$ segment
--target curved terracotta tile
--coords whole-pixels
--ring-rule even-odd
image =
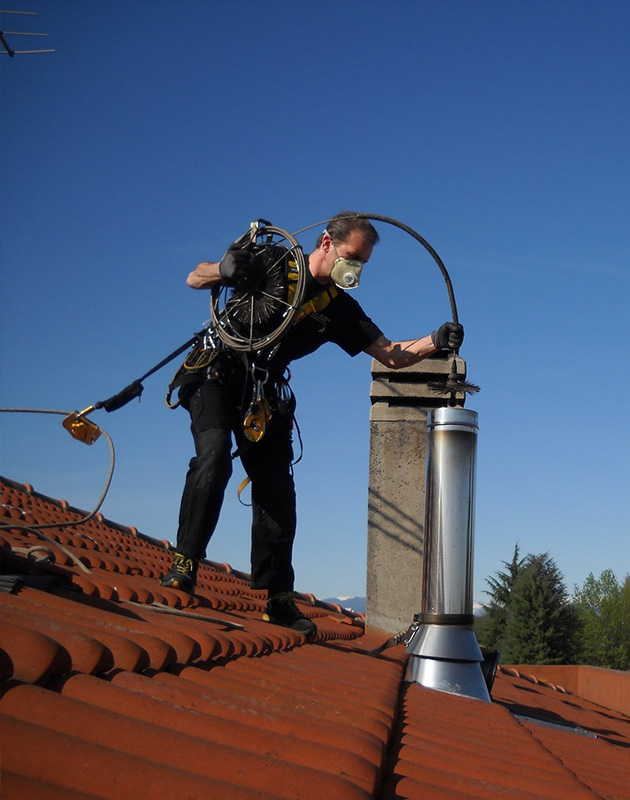
[[[374,643],[369,643],[364,650],[363,645],[365,636],[360,639],[349,642],[337,642],[333,645],[322,645],[309,649],[308,653],[301,650],[295,651],[289,655],[288,663],[294,662],[298,663],[307,658],[311,661],[330,664],[331,668],[335,668],[341,651],[344,665],[349,668],[342,674],[342,679],[352,679],[353,675],[361,676],[362,674],[375,676],[388,675],[398,683],[401,672],[401,664],[407,661],[404,657],[405,650],[403,645],[385,651],[393,654],[397,652],[403,656],[400,664],[388,659],[368,657],[367,653],[372,649]]]
[[[124,617],[102,623],[98,623],[98,610],[83,606],[78,607],[74,616],[70,613],[63,613],[59,606],[51,607],[44,604],[37,606],[31,603],[13,604],[4,597],[0,596],[0,604],[8,620],[13,616],[25,626],[48,635],[67,649],[72,656],[72,669],[92,673],[101,672],[111,668],[140,669],[152,668],[161,669],[177,663],[178,655],[173,646],[148,626],[146,630],[140,630],[137,625],[129,627]],[[107,654],[107,659],[103,664],[99,661],[93,666],[85,658],[84,650],[90,645],[97,657],[97,646]],[[190,642],[186,641],[183,646],[190,650]]]
[[[97,595],[102,599],[108,601],[118,601],[117,591],[107,579],[103,577],[103,574],[95,571],[92,571],[89,575],[89,582],[95,587]]]
[[[131,587],[138,597],[137,602],[149,604],[157,602],[154,591],[159,585],[157,582],[148,580],[146,578],[137,576],[129,577],[125,576],[123,577],[117,577],[113,584],[116,586],[120,584]]]
[[[12,549],[11,546],[9,539],[0,534],[0,549],[7,551],[9,551]]]
[[[113,588],[115,591],[119,601],[139,602],[139,596],[137,591],[129,583],[125,583],[121,580],[117,580]]]
[[[257,661],[256,680],[263,680],[270,686],[275,686],[277,692],[282,690],[301,696],[312,698],[328,699],[331,704],[342,703],[349,709],[354,704],[361,708],[365,699],[365,685],[356,683],[342,676],[335,675],[336,671],[327,666],[323,668],[310,659],[306,660],[303,667],[294,669],[284,663],[286,657],[283,653],[282,665],[269,663],[273,656]],[[398,692],[380,690],[380,685],[371,686],[370,699],[370,713],[379,718],[387,725],[391,724],[396,711]],[[236,661],[226,665],[225,671],[232,673],[237,672],[246,678],[250,677],[249,665],[241,661]],[[308,674],[308,681],[304,680],[304,674]]]
[[[319,770],[335,775],[345,774],[353,783],[373,792],[378,775],[375,765],[362,757],[333,746],[303,739],[298,734],[290,737],[253,724],[224,719],[219,727],[216,720],[202,713],[177,706],[177,713],[166,707],[164,701],[138,693],[87,675],[75,675],[64,681],[61,690],[63,695],[112,711],[124,708],[126,716],[158,725],[164,725],[165,716],[169,714],[169,728],[203,740],[238,748],[261,756],[276,752],[282,761]]]
[[[292,648],[301,644],[303,637],[296,638],[296,634],[293,630],[280,626],[267,623],[262,620],[262,611],[254,617],[247,617],[247,630],[253,634],[255,634],[268,643],[268,648],[265,648],[265,652],[282,651]]]
[[[209,622],[205,623],[194,619],[190,620],[184,617],[157,612],[150,609],[134,606],[133,610],[140,618],[148,622],[153,623],[163,628],[168,628],[184,634],[196,641],[199,646],[200,650],[196,658],[203,660],[211,660],[217,657],[227,655],[228,651],[233,653],[233,648],[227,647],[221,636],[221,632],[225,633],[224,629]]]
[[[38,631],[24,627],[20,624],[13,624],[3,617],[0,622],[2,649],[8,657],[10,670],[6,678],[11,677],[29,683],[45,683],[54,676],[69,671],[72,667],[72,659],[70,653],[56,640]]]
[[[113,657],[110,650],[91,636],[81,633],[72,626],[63,624],[53,618],[30,614],[26,614],[5,605],[2,609],[2,615],[4,621],[31,631],[42,634],[55,642],[69,653],[71,661],[71,668],[80,672],[95,673],[107,671],[113,667]]]
[[[76,554],[82,563],[91,570],[102,568],[104,564],[104,561],[101,555],[95,551],[90,551],[86,553],[85,551],[81,551]]]
[[[89,795],[93,793],[102,800],[132,800],[136,798],[179,798],[184,785],[190,797],[206,798],[223,797],[232,800],[277,800],[277,793],[267,794],[236,785],[189,773],[178,767],[166,766],[158,760],[138,757],[85,740],[83,736],[71,736],[30,723],[3,717],[0,726],[0,736],[5,760],[10,762],[13,772],[31,776],[45,783]],[[59,759],[59,753],[63,753],[63,759]]]
[[[182,625],[174,621],[186,619],[132,606],[119,605],[119,608],[105,605],[94,606],[89,602],[78,604],[59,593],[56,595],[48,595],[47,603],[55,603],[59,613],[63,613],[68,619],[71,614],[77,615],[91,627],[95,636],[99,636],[101,632],[116,632],[132,641],[145,642],[145,638],[162,641],[166,647],[173,650],[176,656],[175,662],[185,664],[200,658],[205,650],[209,652],[216,650],[216,640],[210,636],[206,641],[203,635],[197,637],[189,633]],[[153,668],[158,668],[157,663],[152,663]],[[32,596],[25,593],[27,599]]]
[[[200,740],[188,734],[165,730],[163,726],[140,721],[31,685],[11,687],[0,700],[0,712],[14,720],[36,724],[51,730],[140,758],[151,760],[185,771],[190,774],[228,783],[232,781],[248,789],[277,794],[284,798],[335,796],[342,797],[346,800],[365,800],[372,797],[372,792],[359,787],[349,779],[313,768],[284,761],[281,753],[270,752],[258,754],[229,745]],[[308,788],[316,789],[317,795]]]
[[[86,793],[82,791],[74,791],[68,788],[43,781],[28,776],[20,775],[5,768],[2,771],[2,786],[7,800],[22,798],[32,800],[99,800],[95,795]]]
[[[151,661],[147,652],[136,640],[115,631],[98,629],[88,623],[85,617],[80,616],[72,626],[73,630],[98,642],[106,648],[111,655],[113,662],[110,668],[122,669],[136,671],[143,671],[151,666]],[[56,613],[55,618],[61,619]]]
[[[382,762],[385,743],[372,734],[338,720],[331,722],[309,714],[302,708],[294,712],[284,709],[280,711],[255,699],[241,695],[236,698],[232,692],[209,687],[168,673],[159,673],[150,678],[143,675],[128,673],[118,673],[112,677],[112,683],[137,692],[180,706],[202,712],[216,718],[219,726],[222,719],[231,719],[247,724],[259,725],[263,730],[271,730],[286,736],[295,736],[355,752],[378,767]]]
[[[373,712],[363,704],[346,703],[342,697],[337,697],[333,704],[324,702],[305,687],[288,689],[282,684],[281,675],[272,683],[256,676],[256,663],[248,672],[228,670],[239,661],[232,661],[220,670],[214,669],[206,672],[193,666],[185,668],[178,673],[180,677],[210,687],[232,693],[235,698],[242,697],[261,702],[280,711],[300,711],[308,715],[335,722],[350,724],[372,734],[383,741],[387,741],[389,737],[389,725],[380,712]]]

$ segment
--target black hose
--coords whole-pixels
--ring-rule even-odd
[[[454,323],[459,324],[459,320],[452,282],[444,264],[435,250],[421,235],[405,224],[390,217],[374,214],[357,213],[343,215],[348,219],[365,219],[385,222],[401,229],[406,232],[419,242],[429,253],[433,257],[443,276],[446,284],[452,315]],[[474,393],[479,391],[479,387],[466,381],[457,375],[457,352],[453,352],[453,359],[451,373],[445,384],[435,383],[430,387],[437,391],[449,390],[451,394],[451,404],[455,404],[455,397],[458,392]]]
[[[393,218],[381,215],[353,212],[336,217],[338,219],[365,219],[385,222],[401,229],[409,234],[425,248],[433,258],[438,266],[445,280],[454,324],[459,324],[459,320],[452,282],[445,266],[438,254],[434,249],[421,235],[405,224]],[[329,220],[322,220],[322,221],[306,226],[293,233],[294,236],[321,225],[326,225]]]
[[[459,324],[459,320],[452,282],[445,266],[438,254],[434,249],[421,235],[405,224],[395,219],[385,216],[373,214],[356,213],[349,215],[349,218],[366,219],[385,222],[401,229],[406,232],[419,242],[429,253],[433,258],[438,266],[443,276],[446,283],[449,300],[454,323]]]

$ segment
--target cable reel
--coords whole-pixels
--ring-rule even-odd
[[[219,284],[212,288],[210,311],[214,330],[219,338],[227,347],[240,352],[258,352],[266,350],[279,341],[293,323],[294,319],[302,304],[306,283],[306,259],[296,239],[285,230],[273,226],[263,219],[252,223],[249,230],[234,243],[253,252],[255,267],[255,278],[253,284],[246,288],[234,288]]]

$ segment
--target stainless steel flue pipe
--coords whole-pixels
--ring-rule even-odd
[[[473,631],[473,569],[475,477],[478,423],[477,412],[449,407],[431,410],[427,424],[427,471],[425,517],[425,543],[421,624],[406,649],[410,656],[407,672],[407,680],[432,688],[486,700],[491,699],[481,669],[483,658]]]
[[[473,592],[472,588],[475,482],[478,418],[477,412],[456,408],[441,408],[430,412],[427,424],[427,473],[425,519],[425,548],[423,590],[423,614],[438,617],[445,615],[466,616],[470,624],[473,611]]]

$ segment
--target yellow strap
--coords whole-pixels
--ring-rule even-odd
[[[250,477],[246,477],[241,483],[238,488],[237,491],[237,496],[238,500],[242,502],[240,499],[242,493],[247,486],[251,481]],[[243,504],[246,505],[248,504]]]
[[[314,297],[304,303],[300,308],[294,319],[294,324],[310,314],[319,312],[325,309],[330,302],[340,293],[334,284],[331,284]],[[288,301],[292,303],[295,293],[297,285],[298,274],[295,262],[290,261],[289,264],[288,278],[289,282],[288,289]]]
[[[338,289],[333,285],[331,285],[313,298],[302,305],[296,316],[298,321],[304,317],[310,314],[319,312],[325,309],[330,302],[338,295]]]

